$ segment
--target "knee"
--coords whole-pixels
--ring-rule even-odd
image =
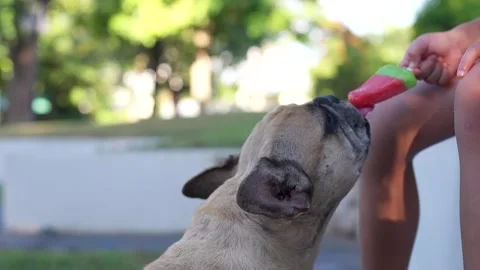
[[[480,81],[480,61],[475,64],[465,76],[458,82],[457,87],[458,97],[460,97],[459,101],[465,101],[464,96],[469,101],[472,97],[480,98],[480,89],[479,85]]]
[[[426,131],[421,129],[422,125],[407,125],[400,119],[398,123],[394,123],[397,117],[391,116],[390,121],[383,121],[380,119],[373,119],[370,121],[371,129],[371,143],[370,150],[367,162],[367,166],[373,167],[372,169],[385,171],[394,170],[395,166],[400,168],[404,165],[411,163],[418,154],[436,142],[427,137],[432,131],[428,130]]]
[[[366,170],[371,169],[378,172],[381,170],[386,170],[394,165],[394,163],[402,160],[408,162],[409,155],[409,151],[411,140],[409,135],[410,131],[410,127],[404,124],[401,108],[397,112],[396,108],[392,108],[388,111],[379,110],[374,112],[369,120],[371,128],[371,142],[370,149],[366,165]]]
[[[371,114],[367,117],[370,123],[371,129],[371,146],[367,161],[364,168],[364,172],[368,173],[377,174],[389,173],[396,168],[401,169],[402,165],[411,162],[415,155],[430,145],[428,139],[420,143],[415,143],[420,130],[431,117],[438,108],[438,104],[448,99],[450,103],[452,98],[450,89],[439,87],[425,83],[419,83],[417,87],[406,92],[394,98],[388,100],[377,105]]]
[[[480,62],[473,66],[471,70],[458,82],[455,97],[455,129],[457,133],[465,134],[473,133],[476,135],[480,135],[480,123],[479,119],[480,115]]]

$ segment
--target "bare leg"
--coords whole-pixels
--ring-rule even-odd
[[[360,237],[362,269],[367,270],[405,270],[408,266],[418,224],[419,208],[417,190],[411,161],[415,154],[429,146],[453,136],[453,99],[454,95],[453,90],[420,83],[417,87],[379,105],[374,111],[369,118],[372,128],[372,144],[367,162],[363,170],[360,182]]]
[[[475,270],[480,269],[480,162],[480,64],[476,64],[463,80],[459,82],[456,92],[455,103],[455,128],[457,139],[460,161],[460,216],[464,266],[465,270]]]

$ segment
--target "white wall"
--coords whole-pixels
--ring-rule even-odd
[[[410,265],[410,270],[422,270],[427,269],[444,270],[463,269],[462,252],[460,233],[459,210],[459,164],[456,139],[449,139],[419,154],[414,161],[414,165],[419,193],[420,207],[420,219],[419,226]]]
[[[62,230],[101,233],[111,233],[130,232],[145,233],[179,231],[183,230],[190,220],[194,210],[200,201],[186,198],[181,194],[181,188],[188,179],[208,166],[212,165],[215,159],[231,153],[235,153],[236,149],[193,150],[189,149],[157,152],[129,153],[118,153],[114,155],[85,155],[65,157],[52,156],[42,157],[36,156],[8,155],[5,161],[5,173],[4,222],[7,230],[34,230],[49,226]]]
[[[49,156],[64,156],[69,157],[73,156],[86,155],[101,154],[119,152],[123,152],[132,149],[140,149],[158,143],[162,139],[155,137],[134,137],[114,138],[102,139],[104,138],[72,139],[63,139],[52,137],[47,137],[43,138],[9,138],[0,140],[0,184],[4,176],[4,162],[7,155],[38,156],[42,157]]]

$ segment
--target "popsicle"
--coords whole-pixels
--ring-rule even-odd
[[[348,101],[362,112],[373,109],[374,105],[380,102],[384,101],[405,91],[415,86],[417,82],[417,80],[414,74],[411,70],[394,65],[386,65],[381,68],[363,84],[358,88],[352,91],[348,95]]]

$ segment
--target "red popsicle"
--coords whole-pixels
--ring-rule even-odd
[[[362,85],[348,94],[348,101],[357,108],[361,110],[373,109],[374,105],[380,102],[384,101],[409,89],[415,86],[417,81],[413,72],[407,69],[394,65],[386,65],[382,67]]]

